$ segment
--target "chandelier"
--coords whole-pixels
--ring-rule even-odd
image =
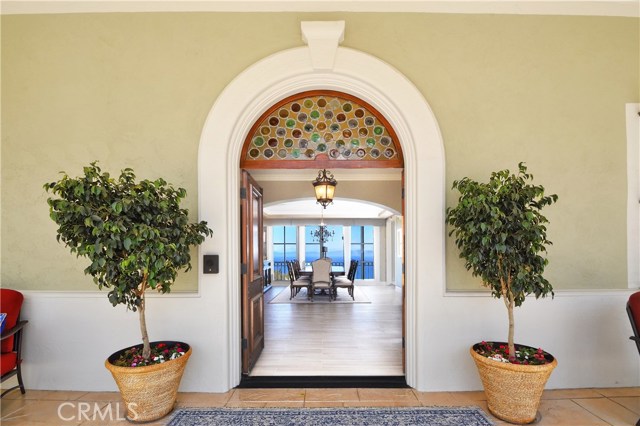
[[[316,241],[323,243],[327,241],[332,240],[335,234],[333,230],[330,231],[327,226],[322,223],[315,229],[310,232],[311,237]]]
[[[332,174],[325,169],[319,171],[317,178],[312,182],[315,192],[317,203],[321,204],[325,210],[327,205],[332,203],[337,182]]]

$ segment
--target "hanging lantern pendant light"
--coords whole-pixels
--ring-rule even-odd
[[[325,210],[327,205],[332,203],[337,182],[334,178],[333,174],[325,169],[319,171],[318,176],[312,183],[314,187],[317,203],[321,204]]]

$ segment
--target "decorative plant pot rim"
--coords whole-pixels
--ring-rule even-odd
[[[154,364],[146,366],[136,367],[129,367],[117,366],[112,363],[121,353],[132,348],[142,348],[143,344],[136,345],[127,347],[111,354],[105,362],[105,367],[110,371],[129,374],[144,374],[164,369],[165,368],[165,364],[180,360],[185,361],[191,356],[192,350],[189,344],[178,341],[155,341],[149,343],[152,345],[160,343],[164,343],[168,345],[177,344],[183,345],[187,351],[181,356],[172,360],[168,360],[162,363]]]
[[[547,352],[544,352],[546,358],[550,357],[551,361],[545,364],[536,365],[526,364],[513,364],[509,362],[503,362],[495,360],[479,354],[474,349],[482,343],[475,343],[470,349],[470,353],[474,360],[482,362],[493,367],[516,372],[527,373],[536,373],[541,371],[552,370],[557,366],[557,359]],[[521,347],[530,348],[535,350],[535,348],[530,346],[517,344],[516,347]],[[504,342],[486,342],[488,343],[508,345]]]

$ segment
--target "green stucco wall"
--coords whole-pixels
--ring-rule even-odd
[[[201,129],[214,100],[235,75],[261,58],[281,50],[302,45],[299,22],[303,20],[346,20],[346,33],[343,45],[375,55],[398,69],[418,87],[434,111],[444,139],[447,187],[463,175],[485,180],[493,169],[516,168],[518,161],[526,161],[538,182],[560,197],[559,203],[547,210],[551,247],[548,277],[557,289],[626,288],[626,164],[625,103],[639,102],[639,20],[635,18],[569,17],[501,15],[364,14],[204,13],[137,13],[133,14],[12,15],[1,17],[2,184],[1,189],[1,282],[4,287],[44,290],[93,290],[92,280],[81,273],[86,261],[74,259],[55,239],[55,225],[49,220],[43,183],[55,179],[60,169],[76,175],[87,162],[99,159],[101,166],[114,172],[130,166],[143,178],[161,177],[188,190],[186,206],[197,219],[197,153]],[[450,239],[447,244],[447,285],[450,290],[478,289],[478,283],[465,270]],[[175,290],[197,289],[196,271],[180,277]],[[447,190],[448,206],[456,200],[455,194]]]

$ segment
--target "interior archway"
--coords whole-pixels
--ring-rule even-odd
[[[227,365],[226,371],[229,387],[235,387],[240,381],[240,360],[239,265],[238,252],[239,215],[238,196],[239,192],[238,171],[243,144],[252,124],[272,105],[290,95],[304,91],[318,89],[342,91],[357,96],[372,105],[386,117],[396,132],[404,155],[406,250],[405,258],[406,314],[406,381],[412,387],[425,388],[429,372],[417,362],[427,351],[429,329],[418,307],[424,303],[418,287],[418,278],[431,288],[444,288],[444,153],[442,139],[434,116],[422,95],[401,73],[382,61],[365,53],[345,48],[337,48],[332,69],[317,69],[313,66],[308,47],[302,47],[277,53],[251,66],[230,83],[219,97],[209,114],[202,133],[198,159],[199,193],[199,210],[202,220],[214,219],[227,224],[223,237],[226,249],[227,310],[224,314],[229,326],[228,347],[224,348]],[[208,167],[209,159],[219,156],[222,149],[226,152],[226,169]],[[211,182],[222,184],[223,192],[216,188],[211,188]],[[220,209],[220,198],[226,198],[226,208]],[[422,268],[418,275],[418,259]],[[201,247],[201,251],[208,250],[206,245]],[[206,279],[201,276],[201,286]]]

